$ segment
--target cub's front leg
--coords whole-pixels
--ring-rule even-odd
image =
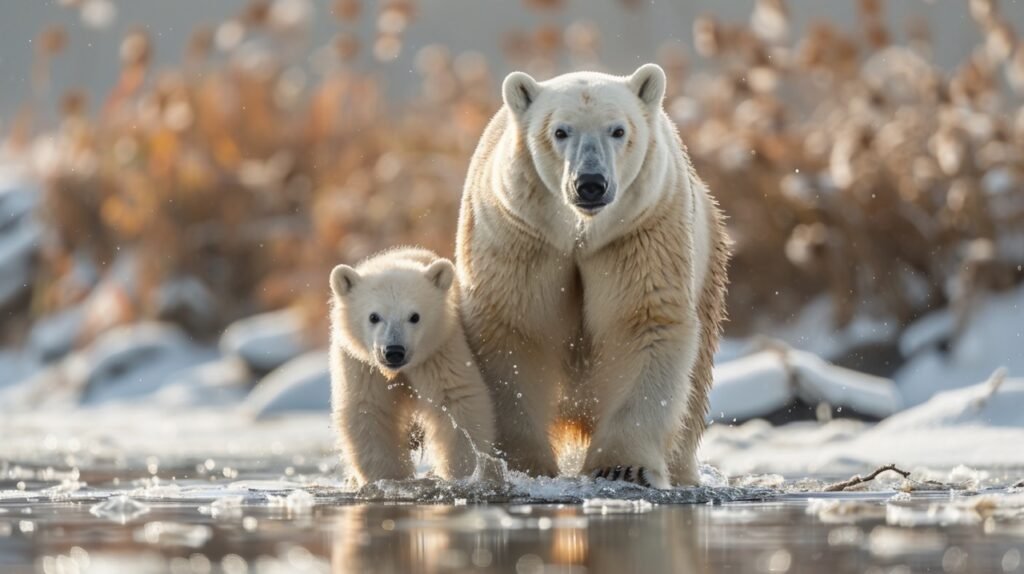
[[[339,442],[360,485],[383,479],[406,479],[414,475],[408,439],[413,403],[407,389],[396,381],[389,381],[375,368],[353,358],[339,350],[332,350],[332,389],[335,425],[339,434]]]

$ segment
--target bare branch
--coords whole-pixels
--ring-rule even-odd
[[[895,472],[905,478],[910,477],[910,472],[900,469],[894,464],[889,464],[877,468],[872,472],[866,476],[857,475],[847,480],[830,484],[824,488],[824,492],[838,492],[845,491],[851,487],[866,483],[873,480],[882,473],[890,471]]]

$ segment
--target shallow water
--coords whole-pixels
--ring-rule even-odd
[[[747,477],[729,482],[706,468],[704,480],[717,486],[660,492],[622,484],[573,478],[537,480],[513,475],[505,486],[442,482],[430,479],[377,484],[356,492],[321,461],[218,461],[207,459],[174,468],[80,467],[31,466],[0,462],[0,572],[466,572],[870,572],[1024,572],[1024,494],[1004,486],[965,490],[896,494],[896,482],[879,481],[880,491],[849,493],[799,492],[822,483],[813,481],[782,481],[778,476]]]

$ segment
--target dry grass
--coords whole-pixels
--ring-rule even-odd
[[[213,293],[222,322],[263,309],[304,303],[313,317],[322,317],[328,267],[398,243],[417,243],[451,254],[462,181],[476,138],[499,103],[495,65],[474,54],[451,55],[442,45],[425,48],[415,57],[422,84],[417,96],[398,99],[349,63],[362,50],[386,60],[401,46],[403,30],[415,23],[417,4],[409,0],[373,5],[356,0],[337,0],[331,5],[340,33],[317,53],[318,71],[299,66],[288,55],[301,50],[303,27],[266,2],[253,2],[237,17],[213,30],[198,29],[178,70],[151,70],[151,44],[142,30],[123,40],[121,78],[93,112],[79,93],[67,94],[60,128],[34,147],[48,178],[45,213],[57,235],[46,246],[30,313],[39,316],[86,297],[93,285],[67,288],[77,260],[87,258],[104,270],[127,249],[138,255],[139,290],[122,297],[122,321],[157,314],[156,288],[170,278],[196,277]],[[734,331],[748,330],[762,317],[786,317],[816,295],[829,294],[836,303],[837,326],[864,312],[904,325],[927,310],[953,303],[966,311],[977,293],[1021,283],[1024,258],[1024,114],[1015,114],[1024,84],[1024,49],[992,1],[971,1],[970,12],[985,38],[967,60],[950,72],[930,64],[928,31],[918,23],[911,27],[909,45],[894,45],[878,1],[861,0],[861,26],[853,33],[819,22],[793,40],[783,0],[761,0],[746,24],[728,24],[706,17],[693,23],[700,71],[692,70],[690,50],[668,44],[658,55],[672,82],[667,104],[699,169],[727,211],[736,245],[729,305]],[[549,23],[502,39],[509,65],[557,73],[559,62],[595,62],[599,52],[600,30],[578,21],[563,29]],[[66,47],[62,30],[44,31],[35,74],[45,83],[46,63]],[[376,18],[379,37],[362,46],[352,31],[365,18]],[[561,9],[563,2],[532,0],[525,5],[546,14]],[[12,142],[27,144],[31,129],[16,121]],[[260,37],[264,50],[236,39]],[[623,2],[623,10],[642,9],[641,3]]]

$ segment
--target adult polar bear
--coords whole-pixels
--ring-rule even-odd
[[[536,475],[556,475],[558,470],[551,432],[558,417],[570,419],[591,436],[583,472],[667,489],[672,484],[697,485],[696,449],[704,428],[713,357],[723,316],[728,248],[721,213],[696,175],[676,130],[662,108],[666,79],[662,68],[648,63],[626,78],[591,72],[569,73],[541,83],[521,72],[511,73],[503,83],[504,106],[487,126],[471,162],[462,199],[457,245],[457,263],[467,335],[494,398],[499,445],[512,467]]]

